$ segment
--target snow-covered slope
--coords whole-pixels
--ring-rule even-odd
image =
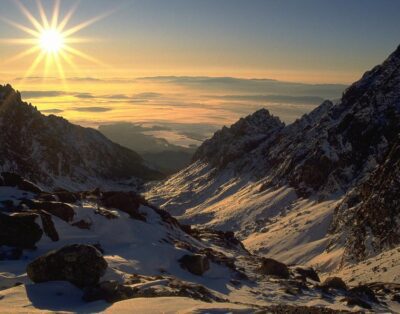
[[[373,171],[385,162],[388,154],[397,141],[400,130],[400,46],[385,62],[366,73],[360,80],[349,87],[338,104],[326,101],[313,111],[290,125],[283,127],[276,118],[263,111],[243,119],[236,124],[217,133],[200,148],[192,165],[165,181],[151,188],[146,195],[153,202],[172,213],[181,221],[235,231],[251,251],[257,251],[271,257],[277,256],[288,262],[306,262],[329,271],[341,264],[342,256],[345,252],[345,243],[341,241],[335,242],[342,233],[344,224],[336,224],[337,228],[330,228],[332,221],[338,222],[351,212],[344,206],[342,210],[334,210],[347,193],[367,180]],[[371,224],[379,215],[380,220],[387,221],[383,232],[375,230],[373,234],[378,235],[383,242],[375,246],[372,254],[376,254],[399,244],[397,233],[389,230],[398,230],[398,220],[393,212],[398,212],[398,202],[396,197],[393,203],[382,201],[378,215],[371,214]],[[392,186],[396,192],[397,178],[387,180],[383,193],[377,186],[371,190],[373,205],[376,198],[387,194]],[[357,228],[349,228],[349,232],[344,237],[355,235],[359,232]],[[365,227],[361,211],[357,223]],[[245,132],[237,132],[238,125],[252,126],[243,128]],[[387,234],[391,234],[389,246],[384,243]],[[213,158],[213,150],[218,158]],[[334,248],[331,243],[337,244]]]
[[[19,173],[37,183],[52,187],[68,187],[97,186],[107,181],[114,181],[130,179],[134,177],[146,180],[161,178],[160,174],[148,168],[144,165],[140,156],[134,152],[110,141],[97,131],[93,129],[81,127],[70,123],[64,119],[52,115],[44,116],[33,106],[23,102],[19,93],[13,90],[11,86],[0,86],[0,170]]]
[[[263,259],[247,252],[231,234],[205,229],[196,229],[181,225],[167,213],[151,205],[141,197],[131,192],[112,192],[100,191],[36,193],[4,185],[0,189],[1,224],[0,237],[0,312],[26,312],[30,313],[52,311],[83,312],[128,313],[134,308],[141,313],[170,313],[213,312],[254,313],[257,309],[275,313],[284,313],[294,311],[317,313],[335,313],[328,309],[344,310],[356,310],[369,306],[376,311],[387,311],[394,307],[368,299],[355,290],[339,290],[318,282],[308,273],[302,274],[297,266],[285,267],[287,275],[272,275],[262,272]],[[72,244],[87,245],[102,252],[108,267],[100,279],[99,285],[80,288],[60,279],[32,283],[32,268],[27,267],[34,259],[42,261],[41,267],[50,267],[42,260],[46,253]],[[200,273],[195,274],[190,266],[200,267],[197,263],[189,264],[182,261],[185,256],[201,256],[208,261]],[[15,219],[26,226],[12,237],[2,234],[9,223],[15,223]],[[71,251],[62,261],[70,264],[79,262]],[[6,246],[7,241],[18,242],[19,246]],[[65,273],[61,263],[52,267],[59,267],[59,273]],[[30,246],[33,236],[37,237],[34,247]],[[391,290],[387,297],[391,296],[396,290]],[[31,234],[28,239],[24,233]],[[386,300],[383,296],[379,302]]]

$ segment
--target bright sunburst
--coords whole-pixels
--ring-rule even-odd
[[[42,50],[48,53],[58,53],[63,47],[64,43],[64,39],[63,34],[56,29],[46,29],[41,32],[39,40],[39,44]]]
[[[79,71],[73,61],[72,55],[93,62],[100,64],[98,60],[71,46],[75,43],[89,42],[90,38],[75,37],[78,32],[109,14],[105,14],[93,18],[71,27],[66,27],[77,8],[77,2],[61,19],[60,8],[60,0],[55,0],[52,15],[49,19],[40,0],[37,0],[38,11],[40,15],[40,19],[36,17],[18,0],[15,1],[23,14],[31,24],[31,26],[20,24],[3,17],[1,19],[11,25],[29,35],[29,38],[14,38],[1,40],[1,42],[15,45],[16,44],[28,45],[30,47],[7,61],[8,62],[15,61],[33,54],[37,54],[32,64],[25,74],[25,78],[29,77],[41,64],[44,64],[43,68],[44,74],[44,79],[50,67],[55,66],[61,78],[65,80],[63,65],[67,64],[77,72]]]

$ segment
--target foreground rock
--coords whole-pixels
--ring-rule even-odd
[[[20,213],[9,216],[4,214],[0,213],[0,245],[10,246],[25,249],[30,249],[34,248],[36,243],[41,239],[43,233],[39,225],[35,221],[38,217],[38,215],[33,213]]]
[[[343,280],[341,278],[337,277],[329,277],[323,282],[322,286],[323,288],[328,289],[342,290],[346,291],[347,290],[347,286]]]
[[[80,287],[95,285],[99,282],[100,277],[104,275],[107,267],[107,263],[100,252],[93,246],[87,245],[76,244],[66,246],[58,250],[50,252],[36,259],[28,265],[27,270],[28,277],[35,283],[59,280],[66,280]]]
[[[287,279],[290,277],[290,273],[288,267],[284,264],[273,259],[269,258],[263,258],[262,261],[261,266],[259,270],[262,273],[260,274],[274,276],[281,278]]]
[[[206,256],[198,254],[194,254],[196,255],[184,255],[179,261],[181,267],[187,270],[193,274],[200,276],[204,274],[210,267],[209,259]]]

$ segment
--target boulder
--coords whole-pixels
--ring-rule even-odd
[[[35,221],[38,217],[38,215],[33,213],[22,213],[14,214],[10,216],[0,213],[0,245],[10,246],[25,249],[30,249],[35,248],[35,244],[41,239],[43,233],[39,225]]]
[[[290,275],[289,269],[285,264],[270,258],[263,258],[262,261],[261,266],[259,270],[261,274],[266,275],[275,276],[281,278],[287,279],[291,276]]]
[[[325,288],[329,289],[330,288],[338,290],[342,290],[346,291],[347,290],[347,286],[341,278],[337,277],[329,277],[323,282],[322,287]]]
[[[110,192],[103,192],[101,199],[103,206],[120,210],[129,214],[131,218],[138,219],[146,222],[146,217],[138,210],[141,204],[141,197],[132,192],[112,191]]]
[[[100,277],[103,276],[108,266],[106,261],[98,250],[92,245],[74,244],[65,246],[58,250],[51,251],[44,255],[37,258],[27,266],[27,273],[29,278],[35,283],[62,280],[68,281],[79,287],[82,287],[96,285],[99,281]]]
[[[80,194],[78,193],[67,191],[63,190],[65,191],[58,191],[53,193],[53,194],[58,200],[58,201],[66,203],[74,203],[80,200]]]
[[[73,209],[70,205],[64,203],[58,202],[39,201],[35,201],[30,203],[26,203],[30,208],[35,209],[44,210],[53,215],[67,222],[71,222],[72,221],[75,214],[74,210]]]
[[[52,217],[48,212],[41,210],[39,212],[41,219],[44,233],[53,241],[57,241],[59,240],[59,236],[57,231],[54,225],[54,223],[52,219]]]
[[[22,178],[21,176],[15,173],[6,172],[2,172],[4,173],[1,173],[2,181],[2,185],[8,186],[17,187],[22,190],[30,192],[37,194],[37,193],[41,193],[42,191],[38,186],[31,182]]]
[[[179,260],[180,265],[182,268],[187,270],[193,274],[199,276],[203,275],[206,271],[210,269],[210,264],[209,260],[206,256],[198,254],[193,254],[195,255],[185,255],[181,258]]]
[[[320,279],[316,271],[311,267],[296,267],[295,270],[302,278],[303,280],[310,279],[314,281],[320,282]]]

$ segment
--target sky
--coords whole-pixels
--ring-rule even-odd
[[[181,122],[187,124],[202,123],[213,125],[213,130],[221,125],[232,123],[239,117],[259,107],[267,107],[287,122],[312,109],[322,98],[338,98],[346,86],[357,79],[367,70],[383,61],[400,43],[400,0],[159,0],[86,0],[78,2],[73,0],[61,0],[58,23],[77,4],[77,8],[65,28],[69,29],[84,22],[93,21],[72,35],[75,40],[67,44],[74,52],[69,51],[69,63],[57,52],[46,65],[47,55],[32,69],[32,64],[40,51],[17,58],[22,51],[37,46],[38,39],[11,24],[16,23],[35,29],[15,0],[2,0],[0,9],[0,77],[3,83],[10,82],[40,109],[62,115],[77,123],[92,126],[110,122]],[[43,25],[36,0],[20,0],[21,4]],[[309,84],[298,86],[269,86],[268,79]],[[43,8],[49,18],[56,2],[52,0],[41,0]],[[225,82],[207,81],[202,78],[222,77]],[[23,45],[17,41],[31,37],[29,44]],[[182,79],[166,79],[165,76],[176,76]],[[267,79],[261,83],[255,79]],[[336,84],[323,86],[315,84]]]

